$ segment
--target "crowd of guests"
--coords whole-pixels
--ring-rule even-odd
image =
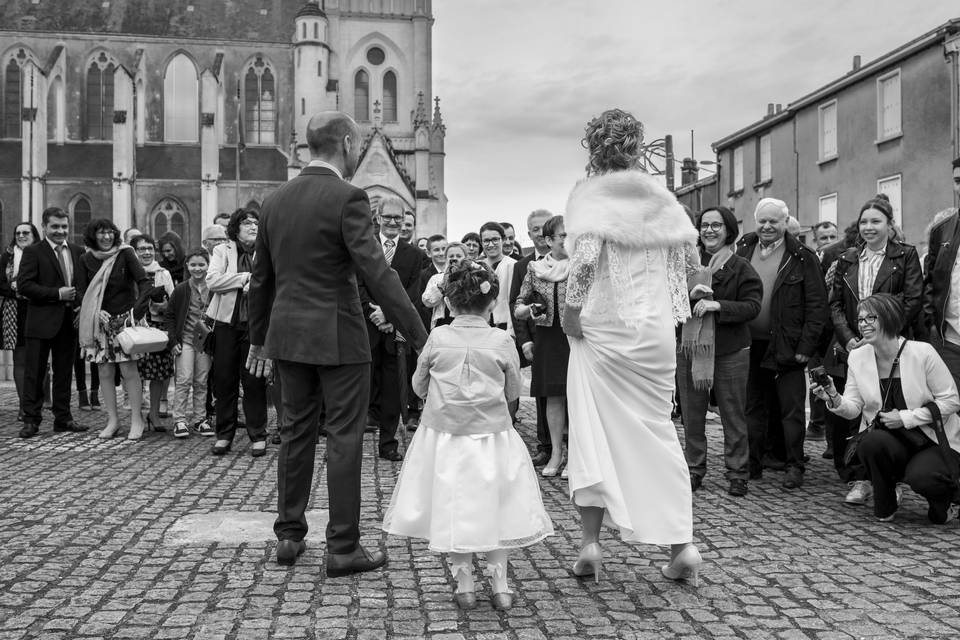
[[[245,374],[247,340],[245,297],[259,215],[249,208],[221,214],[203,232],[201,246],[186,252],[179,236],[171,231],[156,239],[133,228],[122,233],[109,218],[94,219],[83,228],[83,248],[69,241],[71,220],[64,210],[50,206],[42,215],[43,236],[30,222],[17,225],[13,240],[0,259],[0,286],[3,347],[13,351],[14,377],[19,403],[20,437],[31,438],[39,432],[45,398],[54,415],[54,432],[82,432],[88,429],[74,420],[70,409],[72,378],[75,373],[78,410],[104,411],[106,420],[99,438],[114,438],[124,429],[128,440],[140,440],[146,431],[164,432],[172,428],[172,437],[185,438],[193,433],[217,438],[211,452],[219,456],[229,451],[238,425],[247,428],[253,457],[265,455],[267,438],[267,387],[277,394],[274,385]],[[118,338],[127,327],[151,326],[167,334],[166,347],[134,356],[124,351]],[[242,383],[245,424],[238,420],[239,389]],[[129,410],[129,424],[121,424],[122,410]],[[171,403],[168,396],[171,382],[174,386]],[[278,444],[278,433],[268,436]]]
[[[784,489],[801,488],[808,456],[804,443],[823,438],[840,480],[849,484],[845,504],[864,505],[872,496],[877,517],[889,520],[899,501],[898,482],[907,483],[930,501],[930,520],[942,521],[953,497],[949,468],[932,463],[938,441],[927,428],[933,419],[923,403],[938,401],[956,466],[960,462],[956,388],[960,375],[960,225],[955,209],[939,213],[929,229],[929,251],[923,257],[903,239],[887,197],[880,195],[865,202],[841,236],[835,224],[825,221],[812,228],[814,248],[807,247],[790,227],[796,223],[783,200],[763,198],[753,213],[757,229],[741,237],[735,213],[720,205],[691,216],[698,234],[699,270],[693,270],[688,284],[692,317],[677,329],[676,413],[682,418],[691,489],[700,489],[707,471],[706,419],[711,410],[718,412],[724,435],[723,457],[729,494],[741,497],[767,471],[782,471]],[[245,209],[221,215],[203,233],[202,246],[188,252],[173,232],[157,240],[132,228],[122,234],[109,219],[94,220],[84,229],[84,249],[69,242],[70,218],[56,206],[43,212],[43,235],[30,223],[20,223],[0,261],[2,347],[11,351],[24,438],[38,433],[45,397],[54,414],[54,431],[84,431],[70,413],[71,379],[75,375],[80,410],[105,410],[104,439],[121,432],[120,408],[130,408],[127,438],[138,441],[148,429],[214,437],[213,455],[230,452],[238,427],[247,430],[252,456],[264,456],[268,439],[267,402],[280,408],[278,383],[251,376],[244,367],[249,347],[246,302],[259,222],[257,210]],[[545,477],[565,475],[566,377],[570,348],[562,327],[568,270],[563,217],[538,209],[526,218],[532,248],[524,253],[510,223],[490,221],[455,242],[442,235],[416,237],[416,216],[397,198],[386,198],[377,209],[373,223],[383,251],[428,331],[451,323],[455,314],[440,287],[446,274],[466,260],[484,264],[501,284],[488,312],[488,323],[513,339],[521,365],[531,367],[531,394],[537,401],[537,444],[533,462]],[[418,357],[361,281],[357,283],[373,356],[368,428],[378,431],[380,458],[402,461],[396,429],[416,430],[422,403],[411,383]],[[119,348],[117,335],[131,325],[150,325],[168,333],[166,349],[132,357]],[[851,455],[846,454],[851,437],[869,424],[886,427]],[[896,364],[914,373],[904,385],[898,367],[886,378],[880,378],[905,340]],[[960,192],[960,160],[954,163],[955,188]],[[513,398],[508,407],[515,422],[518,401]],[[174,381],[172,412],[166,394]]]

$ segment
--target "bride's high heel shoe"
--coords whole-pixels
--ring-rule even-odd
[[[661,570],[663,575],[667,578],[673,580],[679,580],[686,579],[695,587],[699,587],[699,570],[702,564],[702,558],[696,546],[691,543],[686,546],[668,565],[663,566]]]
[[[572,571],[576,576],[581,577],[593,575],[596,583],[599,583],[600,576],[602,571],[602,550],[599,543],[592,543],[582,548],[577,560],[573,566]]]

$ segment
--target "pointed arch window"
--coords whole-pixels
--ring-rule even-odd
[[[188,245],[188,239],[185,234],[187,212],[184,206],[178,201],[172,198],[163,198],[153,208],[150,221],[153,233],[153,237],[158,239],[164,234],[171,231],[177,234]]]
[[[92,209],[89,199],[83,195],[78,195],[73,199],[69,208],[72,221],[72,240],[77,244],[83,246],[84,242],[84,235],[86,226],[90,223],[92,215]]]
[[[264,61],[259,55],[254,62],[249,66],[245,75],[244,106],[246,142],[256,144],[276,144],[276,80],[270,64]]]
[[[105,52],[101,52],[92,59],[87,69],[86,100],[86,138],[96,140],[112,140],[113,129],[114,85],[114,73],[116,69],[116,62],[108,57]]]
[[[167,66],[164,78],[164,137],[166,142],[196,142],[198,138],[199,104],[199,83],[196,68],[190,59],[185,54],[178,54],[172,58]]]
[[[388,71],[384,74],[383,81],[383,118],[384,122],[397,122],[397,81],[396,74],[392,71]]]
[[[355,107],[355,119],[358,121],[370,121],[369,96],[369,77],[366,71],[360,69],[355,75],[354,105]]]
[[[2,95],[0,102],[0,128],[0,136],[8,138],[20,138],[22,130],[22,111],[24,94],[29,88],[24,85],[23,65],[29,60],[33,60],[33,55],[22,47],[13,52],[3,65],[2,76],[2,84],[0,88]]]

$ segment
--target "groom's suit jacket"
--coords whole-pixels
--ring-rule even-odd
[[[414,347],[419,350],[426,341],[426,332],[396,273],[388,265],[373,230],[369,202],[366,192],[339,178],[328,168],[307,166],[300,175],[282,186],[263,203],[249,294],[250,343],[264,346],[266,355],[274,359],[320,365],[356,364],[370,362],[369,341],[356,277],[361,273],[366,286]]]
[[[79,308],[86,285],[84,271],[80,266],[80,258],[83,254],[83,248],[69,242],[65,243],[72,259],[72,285],[77,289],[77,297],[72,301],[61,301],[59,297],[59,288],[66,286],[57,256],[45,238],[39,242],[24,248],[18,278],[18,292],[28,300],[24,332],[26,337],[46,339],[54,337],[60,330],[64,322],[73,323],[75,309]]]

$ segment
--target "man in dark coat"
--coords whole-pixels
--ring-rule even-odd
[[[68,214],[58,207],[50,207],[42,213],[44,240],[24,248],[18,278],[18,290],[28,301],[24,330],[26,341],[26,357],[24,379],[23,417],[24,425],[18,434],[24,439],[38,434],[42,418],[43,380],[47,362],[52,352],[52,395],[55,432],[82,432],[88,429],[74,422],[70,409],[72,371],[77,344],[75,323],[85,285],[79,261],[84,249],[67,241],[70,222]]]
[[[761,278],[764,288],[760,314],[750,325],[752,337],[746,411],[750,444],[751,478],[762,476],[762,458],[768,434],[768,417],[779,415],[786,455],[786,470],[783,487],[791,490],[802,485],[804,469],[804,451],[806,380],[804,372],[807,363],[817,352],[828,316],[826,291],[817,255],[786,231],[789,213],[785,202],[772,198],[764,198],[758,203],[755,213],[757,232],[747,234],[738,242],[737,254],[749,260]]]
[[[359,273],[385,313],[396,323],[414,349],[421,350],[427,334],[395,271],[391,269],[373,231],[368,197],[364,191],[345,182],[356,170],[362,138],[357,124],[341,112],[326,112],[310,118],[306,138],[313,159],[298,177],[284,184],[264,202],[249,293],[250,349],[247,366],[256,375],[270,376],[274,359],[281,383],[285,422],[278,460],[278,515],[274,528],[278,539],[277,562],[292,565],[305,548],[307,524],[304,513],[310,499],[321,398],[326,410],[328,519],[326,575],[333,577],[378,568],[387,562],[383,551],[368,552],[360,544],[360,500],[362,444],[370,390],[370,345],[357,284]]]

